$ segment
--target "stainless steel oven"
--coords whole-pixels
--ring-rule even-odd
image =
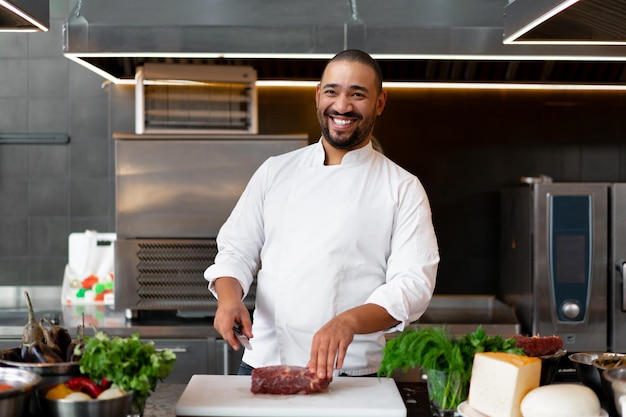
[[[503,189],[501,195],[501,264],[499,296],[507,303],[514,306],[525,334],[558,335],[564,340],[564,348],[571,352],[582,351],[626,351],[626,309],[623,279],[624,261],[626,257],[626,183],[566,183],[538,182]]]
[[[199,312],[210,315],[217,303],[208,290],[203,271],[212,263],[217,251],[215,239],[220,228],[229,215],[253,173],[268,157],[284,153],[308,145],[307,135],[155,135],[115,134],[116,206],[115,278],[115,310],[124,310],[133,318],[140,310],[178,310],[183,314],[193,315]],[[251,309],[254,304],[254,290],[251,290],[247,303]]]

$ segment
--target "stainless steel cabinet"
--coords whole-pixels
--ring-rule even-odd
[[[176,352],[177,358],[173,372],[166,378],[165,382],[170,383],[188,383],[189,379],[195,374],[217,374],[222,375],[237,374],[243,351],[235,352],[223,339],[209,338],[202,339],[154,339],[156,349],[163,349],[168,348]]]
[[[208,373],[209,365],[209,345],[213,343],[215,339],[211,338],[205,338],[201,339],[154,339],[154,345],[157,350],[166,349],[171,349],[176,355],[176,360],[173,372],[166,378],[164,382],[171,383],[187,383],[193,374]]]
[[[234,351],[227,342],[222,339],[214,339],[213,342],[209,346],[209,352],[210,358],[208,374],[231,375],[236,375],[240,366],[243,349],[238,351]]]

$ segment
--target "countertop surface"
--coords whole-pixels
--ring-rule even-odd
[[[212,325],[213,318],[210,312],[168,310],[162,311],[154,311],[148,310],[128,312],[115,310],[112,306],[88,304],[81,305],[61,303],[61,287],[55,286],[11,287],[3,286],[0,301],[0,339],[21,338],[23,326],[27,323],[25,290],[29,292],[37,318],[46,317],[67,328],[73,336],[78,325],[84,321],[87,333],[92,332],[94,327],[111,335],[124,337],[139,331],[142,338],[183,338],[220,337]],[[439,326],[445,323],[448,329],[456,334],[462,334],[474,331],[480,324],[488,334],[514,335],[519,333],[519,324],[511,308],[492,296],[479,295],[467,296],[434,296],[427,311],[417,324],[423,326]]]
[[[139,332],[142,338],[188,338],[219,337],[212,325],[212,318],[208,312],[204,317],[198,312],[190,312],[173,310],[165,311],[141,311],[137,317],[127,319],[125,311],[117,311],[111,305],[81,304],[66,304],[61,302],[61,288],[54,286],[35,286],[33,287],[2,287],[2,296],[0,300],[0,339],[8,339],[21,338],[24,326],[27,322],[27,305],[24,291],[28,291],[37,319],[45,318],[68,329],[73,337],[79,324],[84,322],[86,334],[93,334],[93,328],[104,331],[110,335],[126,337],[134,333]]]

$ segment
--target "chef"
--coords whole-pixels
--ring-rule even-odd
[[[372,147],[372,133],[376,118],[382,114],[387,98],[378,64],[367,53],[357,50],[347,50],[338,54],[327,63],[315,95],[317,114],[322,133],[319,141],[299,150],[270,158],[256,171],[217,237],[218,254],[204,275],[218,301],[214,327],[235,350],[241,348],[233,327],[250,339],[252,349],[245,349],[239,374],[250,374],[253,368],[274,365],[306,366],[323,379],[337,374],[357,376],[374,374],[378,371],[387,332],[399,331],[422,315],[429,304],[434,289],[439,256],[428,198],[418,178],[397,165]],[[257,277],[256,303],[253,320],[242,300]]]

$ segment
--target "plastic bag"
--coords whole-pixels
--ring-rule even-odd
[[[114,242],[116,238],[116,233],[98,233],[92,230],[86,230],[85,233],[72,233],[69,237],[69,251],[68,262],[64,273],[62,293],[62,302],[66,304],[101,304],[110,305],[114,304]]]

